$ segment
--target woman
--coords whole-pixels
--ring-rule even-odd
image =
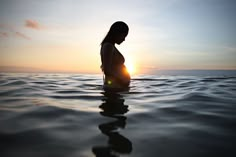
[[[100,51],[102,66],[101,64],[101,68],[105,76],[104,81],[104,87],[107,88],[126,88],[129,86],[130,80],[130,75],[127,70],[124,64],[125,60],[124,57],[115,46],[115,44],[121,44],[125,39],[128,34],[129,29],[127,24],[123,22],[119,21],[117,22],[116,22],[111,26],[109,31],[101,43],[101,51]]]

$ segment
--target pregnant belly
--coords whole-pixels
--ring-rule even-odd
[[[113,72],[114,72],[116,77],[112,76],[106,76],[105,79],[105,84],[110,85],[108,86],[123,87],[128,87],[130,83],[130,75],[127,70],[127,68],[123,65],[121,66],[120,66],[116,68],[115,68]]]
[[[125,65],[122,65],[121,70],[122,75],[127,79],[131,80],[130,79],[130,75]]]
[[[125,65],[121,65],[118,70],[117,70],[122,82],[125,84],[129,84],[130,82],[130,78],[131,80],[130,75]]]

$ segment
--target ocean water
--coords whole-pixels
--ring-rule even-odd
[[[199,157],[236,156],[236,76],[235,71],[226,72],[206,71],[202,72],[198,71],[185,74],[178,73],[166,74],[161,73],[154,75],[138,75],[133,77],[129,91],[117,93],[105,92],[102,88],[102,75],[68,74],[50,74],[18,73],[0,73],[0,157],[14,157],[18,156],[27,157],[105,157],[171,157],[175,156],[186,157]]]

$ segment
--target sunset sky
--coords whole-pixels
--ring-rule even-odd
[[[100,43],[106,34],[111,24],[117,21],[124,21],[129,25],[130,30],[125,42],[116,46],[125,57],[127,63],[135,67],[137,73],[144,73],[160,69],[236,69],[236,1],[232,0],[123,0],[0,0],[0,67],[25,69],[39,71],[75,72],[90,73],[100,73]]]

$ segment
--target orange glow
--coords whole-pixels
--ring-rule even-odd
[[[136,68],[135,64],[132,63],[132,62],[128,62],[124,64],[126,65],[128,71],[131,75],[136,73]]]

